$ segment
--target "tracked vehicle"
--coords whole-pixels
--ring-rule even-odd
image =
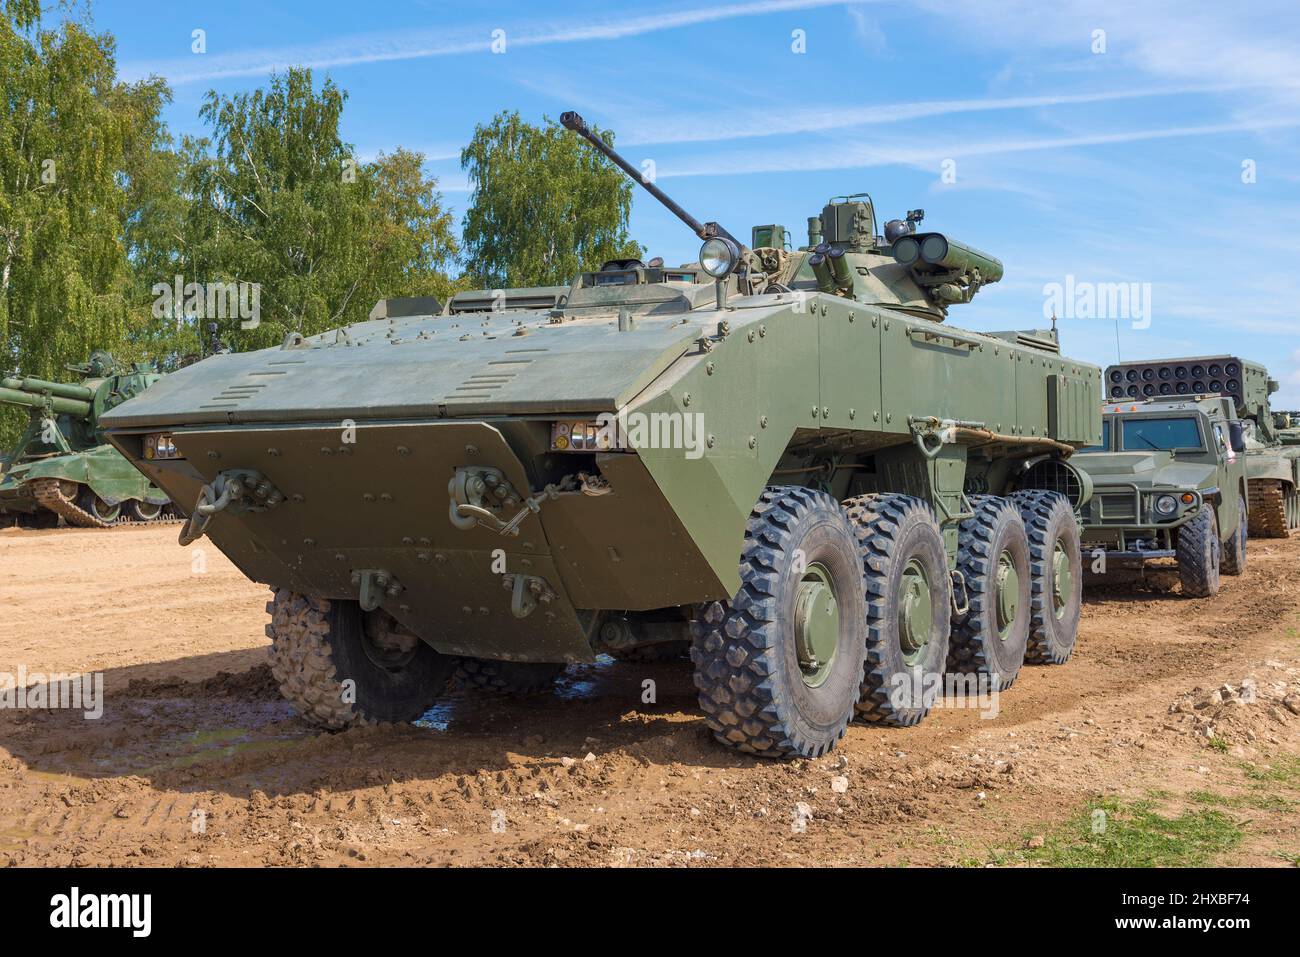
[[[1003,276],[999,261],[938,232],[919,232],[920,210],[878,229],[873,202],[865,195],[835,198],[810,220],[808,246],[788,251],[780,225],[761,226],[748,247],[716,223],[699,223],[569,113],[562,123],[636,178],[703,240],[699,261],[675,268],[658,261],[614,261],[559,286],[459,293],[434,314],[387,316],[250,354],[217,356],[175,374],[109,415],[111,441],[190,513],[181,542],[206,534],[250,578],[271,585],[272,667],[285,696],[323,727],[413,719],[437,701],[454,669],[468,662],[482,687],[537,688],[565,666],[610,651],[625,657],[670,656],[687,642],[702,711],[715,737],[738,750],[769,756],[820,754],[833,747],[854,717],[902,726],[921,721],[946,673],[991,691],[1010,687],[1024,662],[1063,663],[1075,645],[1082,577],[1076,510],[1087,501],[1086,483],[1066,460],[1076,447],[1099,441],[1100,369],[1062,356],[1054,332],[971,333],[945,325],[947,311]]]
[[[28,408],[30,417],[27,429],[0,469],[0,516],[23,525],[54,525],[61,516],[69,525],[104,528],[121,520],[152,522],[167,517],[168,498],[104,440],[99,419],[105,412],[147,389],[162,376],[139,368],[122,368],[108,352],[96,351],[85,364],[68,368],[82,377],[79,383],[58,383],[19,375],[0,378],[0,402]]]

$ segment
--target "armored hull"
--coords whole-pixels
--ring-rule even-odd
[[[218,356],[175,374],[105,417],[111,442],[189,514],[181,543],[206,535],[251,578],[271,585],[272,671],[302,714],[325,727],[414,718],[433,703],[458,665],[476,687],[533,688],[563,665],[606,653],[642,659],[680,655],[688,643],[705,721],[723,744],[766,756],[823,754],[855,716],[901,726],[919,722],[934,704],[934,679],[959,674],[987,692],[1010,687],[1024,662],[1064,663],[1075,646],[1081,577],[1077,514],[1089,491],[1067,456],[1100,437],[1100,370],[1061,356],[1055,332],[971,333],[946,325],[947,310],[1003,276],[998,260],[938,233],[918,233],[919,209],[877,234],[873,203],[863,195],[833,199],[810,224],[809,246],[794,251],[768,245],[783,227],[756,227],[750,250],[715,223],[701,224],[638,178],[704,241],[698,263],[613,261],[562,286],[463,293],[425,315],[378,306],[371,321],[251,354]],[[570,113],[562,121],[625,169],[635,170]]]

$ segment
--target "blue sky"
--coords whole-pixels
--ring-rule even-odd
[[[1291,0],[1235,3],[990,0],[984,3],[763,1],[744,3],[667,0],[645,4],[500,2],[482,6],[412,0],[151,4],[102,0],[92,6],[95,23],[117,35],[119,68],[125,76],[164,75],[175,91],[167,116],[174,131],[203,133],[196,111],[207,88],[228,92],[255,86],[274,68],[306,63],[349,92],[344,134],[363,157],[398,146],[424,150],[458,219],[468,198],[456,155],[475,125],[508,108],[534,121],[570,108],[618,133],[618,144],[634,162],[653,160],[660,186],[701,219],[715,219],[743,237],[753,223],[783,222],[802,243],[807,220],[831,195],[869,191],[882,221],[924,207],[926,224],[1002,258],[1007,278],[951,313],[951,322],[977,330],[1043,326],[1047,284],[1136,283],[1145,315],[1061,319],[1065,351],[1103,365],[1115,359],[1117,333],[1124,359],[1233,352],[1266,362],[1284,387],[1274,406],[1300,409],[1300,5]],[[694,260],[699,242],[650,197],[638,190],[632,220],[633,236],[670,262]],[[205,30],[206,53],[191,52],[194,29]],[[505,52],[492,53],[493,31],[504,31]]]

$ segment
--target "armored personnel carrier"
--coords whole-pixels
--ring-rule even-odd
[[[617,261],[558,286],[458,293],[436,313],[382,317],[254,353],[218,356],[176,373],[107,417],[112,442],[191,514],[181,542],[206,534],[249,578],[271,585],[272,667],[284,693],[307,717],[325,727],[414,719],[437,701],[456,664],[469,663],[481,686],[537,687],[569,663],[689,646],[702,711],[715,737],[736,749],[768,756],[821,754],[834,746],[854,718],[908,726],[923,719],[948,673],[993,693],[1012,685],[1024,662],[1063,663],[1075,647],[1082,577],[1076,509],[1086,503],[1086,483],[1066,460],[1076,447],[1100,440],[1100,369],[1061,356],[1054,332],[971,333],[945,325],[947,311],[1003,276],[999,261],[942,233],[917,231],[921,211],[879,227],[869,196],[835,197],[810,221],[808,246],[789,251],[782,226],[766,225],[748,247],[718,224],[697,222],[571,113],[561,122],[634,177],[703,240],[699,261],[675,268],[658,261]]]
[[[1104,407],[1102,444],[1083,450],[1071,461],[1089,476],[1095,492],[1082,514],[1084,548],[1100,576],[1126,571],[1155,559],[1176,558],[1184,596],[1205,597],[1218,593],[1221,574],[1238,575],[1244,570],[1250,496],[1247,481],[1247,436],[1249,424],[1237,416],[1242,390],[1241,362],[1180,359],[1113,365],[1105,371],[1111,399]],[[1221,392],[1193,391],[1213,387]]]
[[[99,419],[108,410],[147,389],[162,376],[139,368],[122,368],[108,352],[95,351],[86,364],[68,368],[82,377],[78,384],[52,382],[19,375],[0,379],[0,401],[29,409],[29,424],[18,444],[7,455],[0,477],[0,513],[17,520],[19,524],[50,525],[62,517],[70,526],[105,527],[123,519],[146,522],[165,517],[168,498],[104,440]]]

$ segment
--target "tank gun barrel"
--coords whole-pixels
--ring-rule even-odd
[[[724,237],[743,249],[743,245],[717,222],[701,223],[654,184],[646,179],[640,171],[589,128],[585,120],[573,110],[561,113],[560,124],[581,136],[606,157],[618,166],[631,178],[637,182],[686,225],[702,240]]]
[[[41,380],[18,380],[11,378],[0,379],[0,402],[30,408],[41,408],[48,407],[55,414],[66,414],[81,418],[89,418],[92,413],[92,404],[93,394],[87,390],[88,398],[83,399],[55,393],[54,390],[31,390],[20,387],[11,387],[12,383],[37,382]],[[74,386],[65,386],[66,389],[79,388]]]
[[[29,377],[5,377],[0,380],[0,387],[10,390],[15,390],[38,395],[45,393],[58,397],[78,400],[89,403],[94,400],[95,390],[82,385],[53,382]]]

